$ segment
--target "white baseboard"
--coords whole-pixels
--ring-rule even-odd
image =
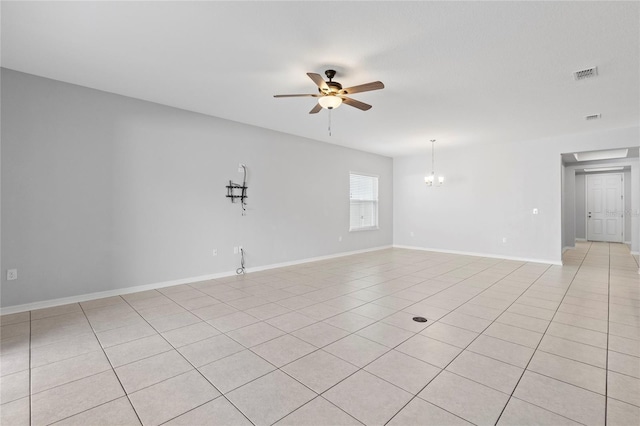
[[[624,244],[630,245],[633,243],[630,241],[624,241]]]
[[[551,264],[556,265],[562,265],[562,262],[558,260],[540,259],[516,257],[485,253],[471,252],[462,251],[431,248],[401,245],[394,244],[393,248],[400,248],[426,251],[443,253],[464,255],[480,257],[501,259],[537,263]]]
[[[0,313],[2,315],[27,311],[46,308],[98,299],[150,290],[208,280],[235,275],[235,272],[225,272],[181,279],[143,285],[122,288],[67,297],[47,300],[0,308]]]
[[[24,304],[4,307],[0,308],[0,315],[16,313],[80,302],[150,290],[158,289],[178,285],[187,284],[237,275],[235,271],[225,272],[185,278],[155,283],[91,293]],[[391,244],[372,248],[302,259],[286,262],[261,266],[252,268],[246,268],[246,273],[256,272],[266,270],[325,260],[392,248]]]
[[[586,238],[575,238],[575,241],[584,242],[588,241],[587,240]]]
[[[358,250],[347,252],[343,252],[336,254],[315,257],[269,265],[252,268],[247,268],[247,273],[254,272],[297,265],[300,264],[313,262],[348,256],[352,255],[393,248],[393,245],[386,245],[367,249]],[[236,275],[234,273],[230,275]]]
[[[640,252],[634,251],[629,252],[633,255],[640,255]]]
[[[575,245],[571,246],[569,246],[563,247],[562,251],[563,253],[568,250],[573,249],[575,249]]]

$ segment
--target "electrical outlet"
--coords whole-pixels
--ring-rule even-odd
[[[505,237],[503,237],[502,240],[503,243],[507,243],[507,238]]]
[[[538,215],[539,212],[537,208],[534,208],[533,211],[533,215]]]
[[[212,256],[214,256],[214,257],[218,255],[218,253],[217,249],[213,249],[212,252]]]
[[[238,254],[239,250],[239,249],[236,245],[233,249],[233,253],[236,254]]]
[[[239,252],[242,252],[243,250],[243,248],[241,244],[239,247],[238,245]]]
[[[17,269],[8,269],[6,278],[8,281],[11,280],[17,280],[18,276],[18,272]]]
[[[238,171],[239,173],[243,173],[244,171],[244,167],[246,166],[242,163],[240,163],[238,167]]]

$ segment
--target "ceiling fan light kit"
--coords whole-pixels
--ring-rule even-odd
[[[318,98],[318,102],[322,108],[329,109],[334,109],[339,107],[342,103],[342,99],[338,96],[331,94]]]

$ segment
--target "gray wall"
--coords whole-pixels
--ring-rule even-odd
[[[423,178],[430,170],[430,154],[394,158],[394,244],[416,247],[560,262],[562,241],[561,153],[586,151],[610,148],[637,146],[640,136],[639,127],[627,128],[535,140],[526,140],[503,144],[457,147],[438,144],[436,156],[436,173],[446,176],[445,186],[437,188],[426,187]],[[632,208],[634,215],[631,220],[632,250],[638,251],[640,236],[640,188],[632,188]],[[640,170],[636,164],[631,171],[631,181],[640,183]],[[532,208],[539,208],[539,215],[532,215]],[[501,242],[504,236],[508,242]]]
[[[576,215],[575,211],[576,201],[575,170],[562,166],[562,180],[563,184],[562,203],[563,224],[562,225],[563,235],[562,248],[571,248],[575,247],[576,229]]]
[[[393,164],[392,159],[194,113],[2,69],[2,168],[2,307],[231,271],[239,267],[239,256],[232,253],[233,246],[244,245],[248,268],[388,245],[392,244],[392,214]],[[380,176],[380,230],[349,233],[349,174],[351,170]],[[237,165],[244,162],[249,169],[247,215],[242,218],[240,206],[225,198],[227,180],[242,181]],[[19,280],[5,282],[6,268],[19,268]],[[218,257],[211,256],[213,248],[218,249]]]
[[[575,230],[577,239],[586,239],[586,179],[584,174],[575,174],[575,181]],[[630,223],[630,217],[629,219],[629,225]]]
[[[632,211],[631,207],[632,193],[632,189],[634,185],[636,186],[640,185],[640,182],[633,182],[631,176],[631,170],[624,170],[624,198],[625,220],[625,232],[624,236],[625,242],[631,242],[632,238]]]

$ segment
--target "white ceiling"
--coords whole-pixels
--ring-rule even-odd
[[[1,2],[2,67],[354,148],[392,156],[430,151],[429,138],[439,140],[438,150],[457,145],[515,141],[637,125],[640,114],[640,28],[639,2],[135,2]],[[346,87],[381,79],[387,87],[380,91],[356,94],[354,98],[374,105],[367,113],[344,105],[332,113],[332,137],[327,133],[327,110],[309,116],[315,101],[310,98],[273,99],[275,93],[313,93],[316,88],[305,72],[323,73],[328,67],[338,70],[337,80]],[[575,82],[571,72],[597,65],[598,78]],[[585,121],[585,115],[601,113],[601,120]]]

